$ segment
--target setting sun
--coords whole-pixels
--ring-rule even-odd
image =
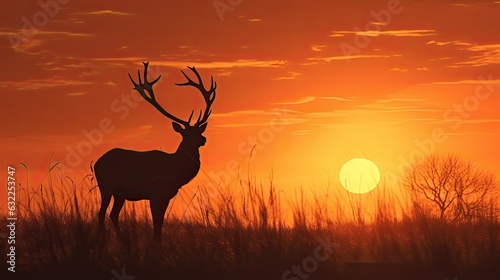
[[[375,163],[367,159],[363,158],[357,158],[350,160],[343,165],[340,171],[339,178],[341,183],[344,188],[353,193],[362,194],[367,193],[371,191],[376,188],[380,180],[380,173],[378,168]]]

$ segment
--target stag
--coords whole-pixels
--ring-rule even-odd
[[[200,170],[200,157],[199,148],[205,145],[206,139],[203,134],[207,126],[207,121],[211,113],[211,107],[216,95],[216,84],[211,76],[211,87],[207,91],[199,74],[195,67],[187,67],[197,76],[197,83],[192,80],[181,70],[182,74],[188,79],[186,83],[176,83],[177,86],[192,86],[199,90],[205,100],[206,108],[199,116],[196,122],[191,126],[191,122],[194,110],[187,121],[178,118],[169,113],[157,102],[152,86],[160,79],[161,75],[151,82],[147,79],[148,63],[144,62],[143,82],[138,69],[138,83],[129,75],[136,91],[149,103],[155,107],[161,114],[173,121],[172,125],[174,130],[182,135],[182,140],[175,153],[167,153],[159,150],[147,151],[138,151],[116,148],[109,151],[99,158],[95,164],[95,174],[101,195],[101,205],[99,213],[99,226],[100,232],[104,232],[104,222],[107,209],[112,196],[114,201],[110,216],[118,236],[122,236],[118,222],[118,218],[125,201],[149,200],[153,220],[154,234],[154,241],[161,242],[161,234],[165,212],[171,199],[175,196],[180,188],[192,180]]]

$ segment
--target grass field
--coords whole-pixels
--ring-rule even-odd
[[[386,207],[380,207],[372,220],[348,218],[347,212],[357,213],[361,209],[335,210],[335,195],[316,194],[310,201],[300,191],[293,201],[283,201],[272,183],[262,185],[255,180],[248,182],[239,181],[227,186],[219,186],[215,193],[200,185],[195,195],[188,197],[179,194],[177,199],[184,199],[184,208],[179,211],[167,211],[163,228],[163,241],[160,246],[153,243],[151,217],[147,214],[148,204],[129,203],[121,213],[120,220],[126,241],[118,241],[108,217],[106,221],[107,235],[102,239],[97,233],[97,213],[100,201],[99,194],[91,175],[75,181],[51,170],[42,183],[17,186],[18,219],[16,230],[16,273],[7,272],[7,259],[8,245],[5,239],[0,239],[1,263],[2,279],[254,279],[500,279],[500,224],[497,213],[458,223],[444,221],[410,207],[400,215],[396,215]],[[291,221],[287,222],[284,216],[285,208],[291,210]],[[4,204],[0,220],[6,221]],[[326,209],[326,205],[331,205],[334,209]]]

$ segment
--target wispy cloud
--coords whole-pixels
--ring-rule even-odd
[[[465,119],[467,120],[462,120],[463,123],[472,124],[476,124],[495,123],[500,123],[500,119]],[[435,124],[439,123],[454,122],[457,120],[440,120],[433,123],[435,123]]]
[[[478,55],[472,56],[470,60],[456,63],[457,66],[483,66],[495,64],[500,64],[500,44],[491,44],[487,45],[476,45],[466,48],[466,50],[481,53]]]
[[[390,70],[390,71],[403,72],[407,72],[408,70],[409,69],[404,69],[396,67],[391,69]]]
[[[384,99],[380,99],[376,100],[376,103],[380,103],[384,104],[396,102],[421,102],[426,101],[426,99],[418,98],[386,98]]]
[[[201,62],[187,61],[158,61],[154,63],[159,66],[178,67],[185,67],[186,65],[193,66],[200,68],[212,69],[223,68],[272,68],[283,67],[288,62],[281,60],[242,60],[230,61]]]
[[[61,77],[55,77],[47,79],[32,79],[24,81],[14,82],[0,82],[0,87],[5,87],[12,88],[16,90],[35,90],[43,88],[48,88],[66,86],[86,85],[93,84],[89,82],[74,80],[68,80]]]
[[[255,115],[272,114],[269,112],[264,111],[266,110],[241,110],[239,111],[235,111],[224,113],[215,113],[211,114],[211,116],[216,118],[219,117],[229,117],[242,116]]]
[[[216,119],[224,119],[222,120],[212,122],[212,127],[223,128],[250,127],[257,127],[268,126],[271,121],[277,117],[279,117],[280,121],[288,125],[295,124],[305,123],[306,119],[298,117],[302,112],[285,108],[274,108],[270,110],[242,110],[223,113],[216,113],[211,115]]]
[[[298,99],[294,100],[290,100],[281,102],[274,103],[274,104],[279,105],[292,105],[303,104],[311,102],[317,99],[317,97],[311,96],[305,96],[307,97],[302,97]]]
[[[302,115],[308,118],[317,119],[340,117],[352,116],[361,115],[359,116],[374,115],[372,114],[379,115],[385,113],[404,113],[427,112],[442,112],[438,109],[432,109],[422,108],[415,106],[399,106],[387,107],[389,106],[379,107],[375,108],[369,104],[366,105],[361,105],[358,107],[362,109],[342,110],[327,111],[313,112],[309,112]]]
[[[311,50],[315,52],[319,52],[323,51],[323,49],[327,46],[325,45],[311,45]]]
[[[142,57],[106,57],[102,58],[93,58],[89,60],[98,61],[120,61],[129,62],[138,61],[142,61],[145,59]]]
[[[466,8],[476,6],[484,6],[489,5],[500,4],[500,1],[495,1],[497,2],[487,2],[469,3],[452,3],[453,6],[461,7]]]
[[[57,31],[41,30],[37,30],[39,31],[35,34],[38,36],[39,35],[54,35],[75,36],[94,36],[93,34],[83,33],[64,31]],[[24,38],[23,32],[25,32],[25,30],[19,29],[5,29],[5,28],[0,31],[0,35],[6,36],[7,35],[14,35],[19,34],[23,36]]]
[[[465,46],[469,46],[473,45],[470,43],[459,41],[435,41],[433,40],[426,43],[428,45],[432,45],[443,46],[450,45]]]
[[[274,108],[271,110],[243,110],[233,111],[225,113],[215,113],[211,114],[211,117],[231,117],[250,116],[274,115],[286,113],[287,114],[293,114],[302,113],[299,111],[283,108]]]
[[[315,62],[327,62],[343,60],[359,59],[376,58],[388,58],[392,57],[401,56],[402,55],[382,55],[368,54],[366,55],[346,55],[340,56],[320,57],[315,57],[307,58],[308,61]]]
[[[364,31],[333,31],[330,37],[338,37],[338,35],[342,35],[351,34],[361,36],[367,36],[371,37],[384,36],[407,37],[417,37],[432,36],[437,35],[436,30],[387,30],[383,31],[369,30]]]
[[[351,96],[349,97],[344,97],[346,98],[342,97],[318,97],[321,99],[328,100],[345,101],[351,101],[356,98],[355,96]]]
[[[290,71],[292,72],[288,72],[288,75],[284,76],[276,77],[278,78],[272,78],[272,80],[293,80],[302,75],[302,73],[294,72]]]
[[[81,96],[87,94],[87,92],[70,92],[72,93],[68,93],[65,95],[72,96]]]
[[[129,16],[133,15],[133,14],[125,12],[116,11],[108,10],[101,10],[97,11],[85,12],[78,13],[74,13],[72,14],[79,15],[110,15],[125,16]]]
[[[296,130],[291,132],[290,131],[290,135],[301,136],[310,134],[313,131],[311,130]]]
[[[304,104],[312,102],[316,100],[325,100],[346,101],[351,101],[355,98],[353,97],[346,97],[348,98],[340,97],[322,97],[310,96],[306,96],[298,99],[293,100],[289,100],[281,102],[274,103],[272,104],[279,105],[293,105]]]
[[[444,85],[476,85],[483,84],[492,85],[496,85],[500,84],[500,79],[491,79],[484,81],[486,80],[481,80],[477,79],[479,80],[464,80],[452,81],[438,82],[434,82],[431,84]]]
[[[86,33],[82,33],[65,31],[45,31],[41,30],[35,35],[57,35],[73,37],[91,37],[96,35]]]

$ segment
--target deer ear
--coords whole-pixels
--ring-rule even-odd
[[[201,126],[200,127],[200,133],[203,133],[205,131],[208,124],[209,123],[206,123]]]
[[[180,133],[184,130],[183,129],[180,124],[176,123],[177,122],[172,122],[173,129],[177,132]]]

